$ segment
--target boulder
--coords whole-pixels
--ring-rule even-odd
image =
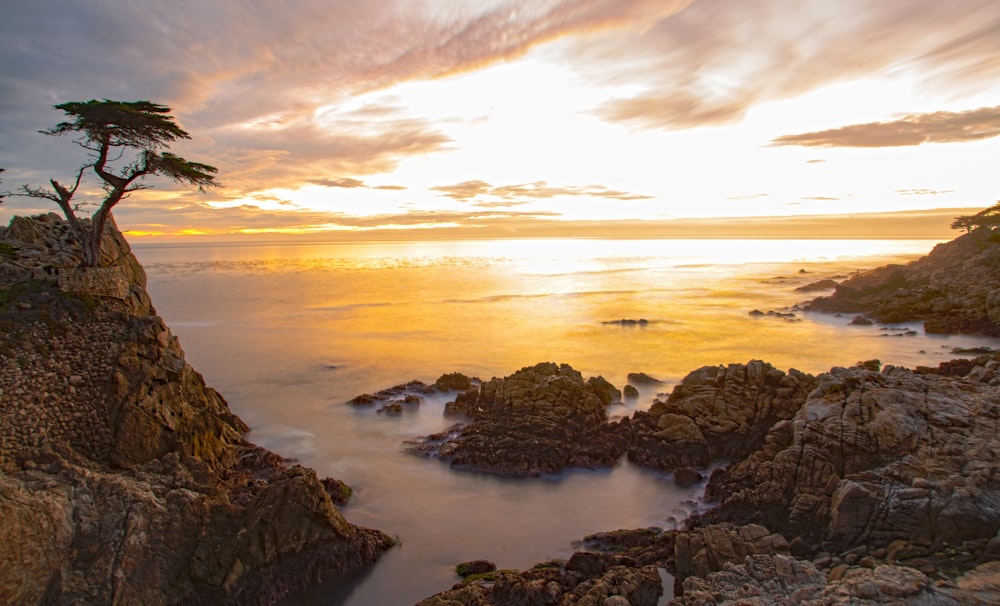
[[[531,367],[526,367],[505,378],[495,378],[483,384],[479,392],[467,391],[446,407],[446,414],[465,414],[474,420],[455,434],[440,438],[432,436],[410,447],[411,452],[444,460],[456,467],[512,476],[527,476],[558,472],[567,467],[596,467],[614,465],[624,452],[627,440],[623,424],[607,424],[606,399],[621,395],[611,384],[599,377],[585,382],[581,374],[567,365],[542,363]]]

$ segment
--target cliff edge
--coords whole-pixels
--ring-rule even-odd
[[[67,223],[52,213],[31,218],[16,217],[0,233],[0,517],[0,603],[213,604],[218,603],[269,604],[305,585],[341,576],[372,563],[394,543],[385,533],[349,525],[330,498],[342,498],[337,480],[320,480],[312,469],[286,465],[281,457],[245,440],[247,426],[231,412],[225,400],[186,361],[178,341],[155,312],[145,289],[145,274],[115,225],[107,226],[100,268],[79,268],[80,255]]]
[[[808,304],[807,310],[825,312],[864,313],[880,323],[923,321],[928,333],[967,333],[1000,336],[1000,233],[989,229],[976,229],[949,242],[937,245],[927,256],[905,265],[889,265],[858,274],[838,284],[832,295],[818,298]]]

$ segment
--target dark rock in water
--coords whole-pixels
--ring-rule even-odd
[[[601,376],[589,378],[586,382],[587,387],[594,393],[605,406],[615,403],[620,403],[622,398],[622,392]]]
[[[618,325],[628,327],[632,327],[637,326],[644,327],[648,325],[649,321],[644,318],[639,319],[623,319],[603,322],[603,324],[608,325]]]
[[[433,386],[440,391],[464,391],[473,387],[473,382],[478,382],[478,380],[473,379],[461,373],[456,372],[452,373],[443,374],[437,380]]]
[[[639,372],[641,373],[628,373],[627,378],[628,382],[633,385],[652,385],[661,384],[664,382],[645,373]]]
[[[354,406],[364,406],[371,405],[375,404],[378,400],[374,395],[370,394],[361,394],[351,399],[347,403]]]
[[[976,347],[968,348],[956,347],[951,350],[951,353],[957,355],[972,354],[976,355],[991,354],[997,352],[992,347]]]
[[[403,407],[401,403],[397,402],[391,402],[386,404],[375,412],[379,413],[383,413],[387,416],[398,416],[402,415],[403,411]]]
[[[464,413],[473,420],[459,435],[441,442],[429,439],[409,449],[413,453],[438,457],[456,467],[514,476],[526,476],[557,472],[568,467],[601,467],[613,465],[624,454],[627,442],[625,435],[627,421],[608,425],[603,396],[608,397],[610,384],[602,379],[584,382],[581,374],[567,365],[543,363],[519,371],[503,379],[495,378],[483,384],[479,392],[467,391],[445,410],[448,414]]]
[[[428,385],[419,380],[415,380],[370,394],[362,394],[348,401],[348,404],[355,406],[364,406],[376,404],[382,402],[387,403],[376,412],[385,412],[393,416],[401,411],[397,409],[402,405],[413,406],[419,405],[423,401],[423,397],[433,395],[442,392],[470,390],[478,391],[479,380],[456,372],[444,374],[432,385]],[[462,411],[455,410],[454,415]]]
[[[674,471],[674,483],[681,487],[690,487],[704,480],[704,476],[697,471],[689,467],[681,467]]]
[[[459,576],[464,578],[474,575],[479,575],[495,571],[497,566],[494,563],[487,560],[473,560],[456,565],[456,572]]]
[[[810,311],[831,312],[863,312],[884,323],[923,321],[927,333],[971,333],[1000,336],[1000,241],[990,229],[976,229],[952,241],[935,246],[929,255],[906,265],[889,265],[858,274],[839,284],[832,295],[813,300],[808,306]]]
[[[853,318],[849,324],[852,325],[869,326],[875,323],[864,315],[858,315]]]
[[[838,283],[831,279],[824,279],[796,288],[795,291],[800,292],[814,292],[816,291],[833,289],[837,287]]]
[[[623,388],[623,394],[626,399],[635,399],[639,397],[639,393],[635,386],[628,384]]]

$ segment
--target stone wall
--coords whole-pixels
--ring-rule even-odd
[[[119,266],[84,268],[66,268],[55,271],[55,277],[61,291],[67,292],[107,297],[123,300],[127,299],[130,293],[130,288],[127,275],[123,267]]]

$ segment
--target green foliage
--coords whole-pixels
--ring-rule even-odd
[[[70,118],[41,133],[49,135],[77,134],[76,143],[89,152],[88,161],[79,168],[71,185],[65,185],[54,179],[50,180],[51,188],[21,186],[19,195],[52,200],[58,205],[78,235],[83,253],[83,265],[93,267],[98,263],[105,224],[114,206],[133,192],[144,188],[143,179],[148,176],[157,175],[201,189],[218,185],[215,179],[216,168],[207,164],[189,161],[167,151],[161,151],[174,141],[190,138],[189,134],[177,125],[168,107],[147,101],[124,102],[105,99],[64,103],[54,106]],[[105,196],[92,216],[91,226],[84,225],[76,215],[80,204],[73,199],[89,168],[101,181]]]
[[[15,253],[15,248],[11,244],[4,242],[0,242],[0,256],[14,257]]]
[[[101,101],[71,102],[59,104],[53,107],[73,118],[41,133],[52,135],[60,135],[73,132],[82,133],[89,142],[116,147],[127,147],[141,149],[159,149],[178,139],[190,139],[189,135],[175,123],[168,107],[147,101],[126,102],[106,100]]]
[[[951,226],[952,229],[962,229],[969,232],[975,229],[987,229],[992,231],[1000,227],[1000,200],[996,204],[973,215],[956,217]]]

